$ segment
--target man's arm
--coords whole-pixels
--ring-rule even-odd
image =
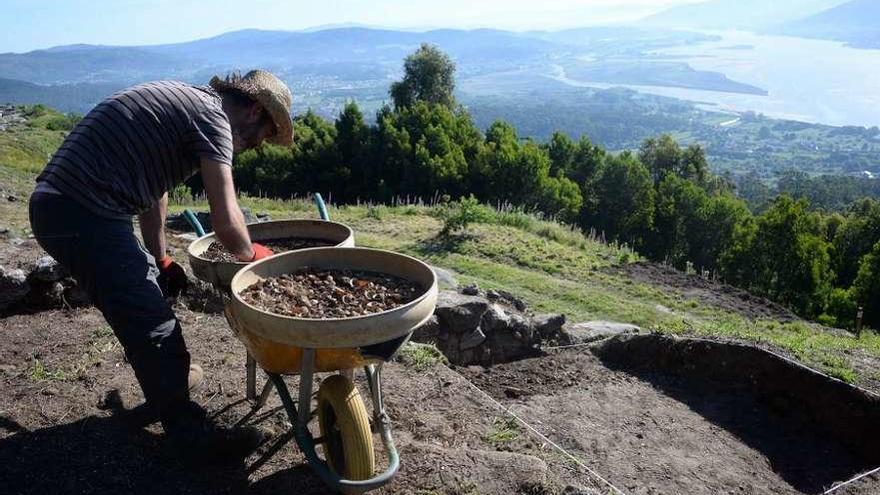
[[[166,250],[165,231],[164,226],[167,213],[168,194],[166,192],[160,199],[156,206],[147,212],[138,216],[139,221],[144,244],[147,250],[158,262],[164,258],[166,254]]]
[[[250,261],[254,259],[255,253],[248,233],[243,215],[237,202],[230,166],[207,161],[203,161],[201,168],[202,177],[211,212],[212,226],[217,237],[225,247],[243,261]]]

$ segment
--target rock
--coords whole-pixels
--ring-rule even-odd
[[[0,265],[0,311],[3,311],[22,300],[28,293],[31,288],[24,271],[20,269],[7,270]]]
[[[486,297],[480,296],[481,292],[477,286],[468,286],[460,289],[463,293],[447,290],[439,292],[435,315],[413,334],[412,341],[434,344],[447,358],[451,364],[463,366],[476,365],[485,366],[538,355],[543,344],[557,345],[567,343],[563,338],[568,336],[561,331],[566,319],[562,314],[541,314],[533,316],[527,311],[524,303],[513,295],[502,291],[489,291]],[[490,293],[495,301],[489,301]]]
[[[538,314],[533,317],[536,331],[546,338],[555,337],[561,330],[566,321],[566,318],[564,314]]]
[[[48,396],[53,396],[58,394],[59,390],[56,388],[52,387],[48,387],[48,388],[42,390],[42,394]]]
[[[0,372],[3,372],[9,374],[14,374],[17,368],[14,364],[2,364],[4,365],[0,365]]]
[[[481,326],[489,331],[493,331],[500,329],[508,328],[510,325],[510,316],[499,304],[491,304],[482,319]]]
[[[90,305],[91,301],[86,291],[77,285],[68,288],[65,298],[68,304],[73,307],[80,307]]]
[[[425,343],[435,343],[439,339],[440,327],[438,319],[436,315],[432,315],[431,318],[420,327],[414,331],[413,336],[411,337],[414,342]]]
[[[519,298],[507,291],[501,290],[489,290],[486,294],[487,298],[492,301],[499,301],[515,308],[519,311],[526,311],[526,304]]]
[[[461,288],[460,292],[465,295],[478,296],[480,293],[479,288],[475,285],[468,285]]]
[[[588,343],[623,334],[633,334],[641,332],[641,328],[635,325],[630,324],[606,321],[591,321],[571,325],[564,329],[565,333],[569,336],[572,343],[575,344]]]
[[[487,300],[481,297],[464,295],[449,291],[444,291],[439,294],[435,314],[442,325],[455,333],[461,334],[468,333],[479,327],[483,314],[490,308]]]
[[[39,258],[36,262],[34,267],[28,277],[32,281],[36,281],[50,283],[57,282],[69,276],[68,271],[52,257],[47,255]]]
[[[460,341],[459,347],[461,350],[465,350],[473,348],[481,344],[486,340],[486,336],[481,329],[478,327],[462,338]]]
[[[435,272],[438,282],[439,287],[442,289],[454,289],[458,287],[458,283],[456,278],[454,274],[450,271],[436,266],[431,266],[432,270]],[[476,295],[475,293],[470,295]]]

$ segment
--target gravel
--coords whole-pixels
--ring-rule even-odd
[[[272,239],[256,241],[270,249],[275,253],[278,253],[313,247],[324,247],[337,245],[335,242],[321,239],[307,238],[287,238],[283,239]],[[213,241],[208,248],[201,256],[211,261],[228,262],[241,262],[219,242]]]
[[[391,310],[415,299],[425,291],[416,284],[394,276],[372,272],[306,268],[296,272],[266,279],[248,287],[240,294],[243,300],[262,310],[281,315],[314,319],[355,317]]]

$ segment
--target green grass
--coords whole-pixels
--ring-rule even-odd
[[[46,123],[64,115],[49,109],[45,114],[31,119],[24,125],[15,125],[0,133],[0,165],[26,172],[36,173],[40,171],[51,156],[60,145],[67,133],[63,131],[46,129]]]
[[[411,366],[418,371],[423,371],[439,363],[448,364],[448,361],[441,351],[432,345],[412,342],[408,342],[400,351],[400,360],[406,365]]]
[[[63,370],[51,370],[45,367],[45,366],[40,360],[35,358],[33,361],[30,371],[29,376],[32,380],[37,382],[48,381],[66,381],[70,376]]]
[[[493,420],[491,428],[483,435],[483,440],[489,443],[496,444],[501,444],[511,442],[520,438],[522,431],[516,419],[509,417],[497,417]]]
[[[537,311],[564,313],[571,322],[601,319],[636,324],[647,330],[668,334],[730,339],[764,345],[780,350],[809,365],[850,383],[872,379],[873,374],[862,378],[852,364],[852,352],[858,351],[880,359],[880,335],[866,331],[860,339],[845,333],[831,333],[816,325],[801,321],[783,323],[772,320],[753,320],[736,313],[614,273],[609,268],[638,259],[628,248],[604,244],[564,226],[548,227],[549,222],[522,214],[499,214],[487,223],[472,225],[464,234],[443,238],[437,236],[443,225],[432,208],[423,206],[384,207],[380,219],[365,206],[330,207],[331,218],[348,224],[355,230],[357,245],[394,250],[415,256],[455,272],[460,283],[474,283],[486,289],[503,289],[520,296]],[[314,206],[306,200],[274,201],[244,197],[241,202],[255,211],[266,211],[276,218],[317,218]],[[567,232],[563,237],[549,232]],[[171,210],[182,209],[176,204]]]

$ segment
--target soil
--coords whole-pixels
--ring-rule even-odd
[[[774,319],[785,322],[798,319],[797,316],[783,306],[735,287],[695,275],[688,274],[663,265],[644,262],[636,262],[608,268],[607,271],[627,277],[640,282],[647,283],[663,291],[690,299],[695,299],[705,304],[735,312],[751,319]]]
[[[306,269],[293,273],[264,279],[246,288],[241,294],[242,299],[258,308],[272,313],[302,318],[342,318],[368,315],[390,310],[412,301],[424,292],[418,285],[391,275],[363,271]]]
[[[542,357],[499,365],[489,369],[471,367],[460,370],[464,376],[577,456],[628,494],[682,493],[695,494],[736,493],[817,493],[866,470],[863,460],[851,452],[846,446],[783,415],[774,414],[745,386],[722,387],[678,374],[650,371],[628,372],[610,370],[591,352],[566,350]],[[873,490],[880,490],[880,484],[871,484]]]
[[[437,363],[426,368],[390,362],[385,368],[383,388],[402,461],[401,472],[378,494],[511,494],[610,493],[608,489],[541,439],[514,424],[506,436],[498,434],[505,410],[472,386],[471,382],[627,494],[813,493],[860,472],[858,461],[837,443],[780,421],[746,390],[705,387],[691,379],[664,372],[612,370],[588,350],[576,349],[492,367],[448,368]],[[196,312],[177,306],[191,354],[207,373],[204,383],[192,396],[223,424],[255,424],[274,434],[273,439],[242,464],[188,471],[170,457],[158,424],[145,424],[139,413],[140,393],[133,374],[99,312],[89,309],[12,316],[0,321],[4,344],[0,349],[0,475],[0,493],[263,494],[323,494],[329,492],[305,464],[289,433],[290,423],[275,394],[264,408],[254,413],[244,398],[244,348],[233,336],[221,315]],[[878,479],[869,477],[843,493],[879,493]],[[298,379],[289,376],[287,385],[295,391]],[[370,408],[363,382],[361,392]]]
[[[234,337],[222,315],[198,313],[177,307],[192,358],[204,368],[207,376],[193,395],[222,425],[253,424],[273,434],[273,438],[251,457],[237,465],[191,470],[174,461],[158,424],[146,424],[140,407],[141,397],[135,377],[100,313],[93,309],[45,312],[38,315],[15,315],[0,321],[4,342],[0,352],[0,494],[86,493],[97,494],[267,494],[291,493],[314,495],[330,493],[306,465],[290,434],[290,422],[274,393],[265,407],[255,413],[244,399],[245,349]],[[376,494],[560,494],[567,485],[595,487],[585,475],[577,474],[538,442],[521,442],[516,449],[499,448],[482,439],[500,413],[460,377],[441,364],[424,370],[389,362],[383,374],[383,388],[403,466],[392,483]],[[379,436],[375,437],[380,468],[385,467]],[[362,397],[371,409],[365,384],[359,380]],[[297,377],[287,377],[289,390],[296,391]],[[35,373],[37,360],[42,371]]]
[[[334,246],[335,242],[320,239],[304,238],[289,238],[285,239],[271,239],[259,241],[259,243],[271,249],[274,253],[278,253],[308,248]],[[220,243],[215,241],[210,244],[207,249],[201,256],[211,261],[228,262],[240,262],[235,255],[231,253]]]

